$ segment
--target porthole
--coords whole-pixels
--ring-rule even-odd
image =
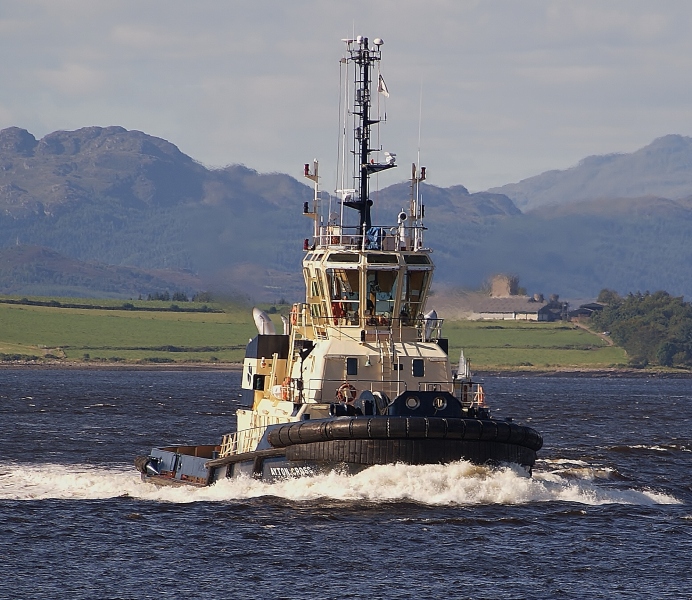
[[[437,410],[444,410],[447,406],[447,402],[446,398],[439,396],[434,398],[433,403],[433,407]]]
[[[406,407],[411,410],[416,410],[420,405],[420,400],[415,396],[410,396],[406,399],[405,404],[406,402]]]

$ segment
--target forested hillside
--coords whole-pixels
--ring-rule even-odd
[[[454,223],[440,224],[448,243],[456,236],[456,254],[443,254],[441,263],[451,270],[456,262],[456,271],[468,282],[479,285],[488,272],[512,272],[520,275],[522,283],[529,291],[555,292],[566,298],[595,298],[600,290],[607,287],[625,294],[629,290],[645,290],[667,289],[671,294],[692,297],[692,199],[674,201],[656,197],[588,202],[562,207],[548,207],[506,219],[489,219],[477,224],[458,225]]]
[[[81,295],[113,293],[119,281],[129,280],[121,295],[131,297],[146,271],[154,285],[173,291],[171,278],[160,273],[180,272],[202,288],[248,295],[273,302],[280,298],[299,299],[303,290],[299,267],[304,239],[312,236],[311,221],[302,215],[303,202],[312,200],[312,188],[285,174],[260,174],[239,164],[221,169],[206,169],[165,140],[119,127],[93,127],[54,133],[37,140],[27,131],[13,127],[0,131],[0,248],[43,247],[61,254],[64,260],[49,263],[67,265],[69,260],[140,269],[127,275],[72,264],[70,278],[52,267],[26,266],[37,254],[14,252],[0,275],[0,292],[27,294],[70,287]],[[436,280],[447,285],[476,289],[498,272],[517,274],[529,292],[558,293],[564,298],[589,298],[605,287],[625,293],[629,290],[665,289],[675,295],[692,296],[692,242],[692,196],[672,200],[661,197],[602,199],[543,207],[522,213],[504,193],[470,193],[462,184],[445,189],[434,186],[434,164],[421,188],[425,206],[426,244],[435,250]],[[399,211],[408,209],[411,188],[405,181],[373,192],[373,220],[378,224],[393,224]]]
[[[158,293],[162,290],[178,291],[192,296],[205,286],[193,273],[177,270],[149,270],[81,261],[66,257],[53,250],[37,246],[19,245],[0,249],[0,282],[3,282],[2,293],[17,296],[30,296],[35,295],[73,297],[87,297],[95,295],[102,298],[136,298]]]

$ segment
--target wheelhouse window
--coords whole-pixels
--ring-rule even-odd
[[[311,283],[311,296],[315,297],[319,297],[320,296],[320,292],[318,282],[317,280],[312,280]]]
[[[367,286],[366,317],[371,325],[388,325],[391,321],[393,315],[398,283],[398,278],[399,274],[398,270],[388,269],[369,269],[367,272]]]
[[[408,270],[405,275],[402,287],[400,316],[403,325],[415,322],[421,315],[423,303],[429,282],[430,270],[424,269],[419,270]]]
[[[255,374],[253,377],[253,390],[264,390],[265,388],[265,378],[266,376],[262,374]]]
[[[404,259],[407,264],[415,265],[430,264],[430,260],[428,256],[424,254],[411,254],[409,255],[405,255]]]
[[[414,377],[424,377],[424,363],[425,365],[424,359],[413,359],[412,366],[412,373]]]
[[[325,270],[326,278],[326,283],[331,304],[332,315],[335,320],[335,324],[359,325],[359,315],[360,297],[359,272],[357,268],[347,269],[329,268]]]
[[[310,309],[311,315],[313,319],[316,323],[320,323],[322,315],[321,307],[319,303],[310,303]]]
[[[358,254],[352,253],[354,254],[348,253],[333,253],[327,257],[327,262],[359,262],[360,258]]]
[[[367,254],[367,260],[368,264],[398,264],[398,259],[396,255],[392,254]]]

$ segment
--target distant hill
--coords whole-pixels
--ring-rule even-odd
[[[202,180],[206,169],[182,153],[172,143],[135,131],[127,131],[120,127],[89,127],[72,132],[60,131],[49,134],[39,141],[26,131],[18,128],[11,128],[0,131],[0,165],[2,169],[2,207],[7,214],[17,217],[38,213],[56,216],[75,203],[102,198],[117,198],[125,205],[134,207],[155,206],[168,206],[201,198],[203,190]]]
[[[274,269],[295,269],[298,264],[306,222],[301,213],[302,202],[313,197],[309,188],[284,174],[261,175],[240,165],[210,170],[192,160],[167,141],[120,127],[90,127],[72,131],[55,132],[39,140],[23,129],[11,128],[0,131],[0,248],[20,243],[51,248],[73,259],[146,269],[186,269],[199,273],[203,280],[218,280],[217,274],[231,265],[248,263],[271,264]],[[226,287],[246,287],[244,282],[227,282]]]
[[[303,287],[300,269],[303,239],[311,235],[311,222],[302,215],[303,202],[312,200],[313,189],[285,174],[260,174],[240,164],[213,170],[200,165],[169,142],[138,131],[128,131],[120,127],[94,127],[52,133],[39,140],[25,130],[14,127],[0,131],[0,246],[33,245],[52,249],[71,259],[144,269],[185,269],[199,275],[200,285],[226,291],[245,293],[273,300],[284,295],[299,299]],[[470,194],[462,185],[446,189],[424,186],[431,222],[457,219],[476,222],[491,215],[507,215],[519,212],[508,198],[495,194]],[[409,184],[401,184],[382,190],[377,209],[386,223],[394,223],[400,206],[408,206]],[[10,289],[0,281],[0,291]]]
[[[421,186],[421,194],[423,203],[426,207],[426,219],[432,223],[458,220],[479,222],[488,217],[516,216],[522,213],[506,195],[486,192],[470,193],[462,184],[446,188],[441,188],[423,182]],[[403,209],[408,211],[411,192],[410,182],[403,182],[386,187],[372,196],[375,202],[375,210],[389,218]]]
[[[508,219],[498,219],[467,228],[458,236],[457,267],[461,282],[470,287],[483,281],[488,273],[507,272],[519,275],[523,286],[530,292],[557,293],[564,298],[595,298],[602,288],[616,289],[624,295],[628,292],[666,290],[672,294],[692,297],[692,199],[671,200],[663,198],[638,198],[586,201],[563,206],[550,206]]]
[[[302,297],[303,283],[300,268],[303,240],[312,236],[311,221],[302,215],[303,202],[312,200],[313,189],[286,174],[262,174],[241,165],[208,170],[165,140],[119,127],[89,128],[51,133],[40,140],[21,128],[0,130],[0,250],[0,293],[43,293],[35,290],[61,290],[60,295],[114,295],[128,297],[168,290],[228,292],[267,301],[296,300]],[[427,231],[425,241],[434,251],[437,283],[475,290],[494,273],[514,273],[528,291],[578,298],[594,297],[605,287],[622,292],[664,289],[675,295],[692,296],[692,191],[684,192],[691,138],[668,136],[631,155],[588,158],[571,170],[546,174],[498,190],[471,194],[462,184],[442,189],[426,182],[422,186]],[[410,188],[404,181],[373,193],[373,223],[392,224],[400,210],[409,208]],[[653,182],[668,186],[666,194],[645,192]],[[510,191],[525,208],[523,214],[510,198]],[[526,197],[511,191],[526,183]]]
[[[128,267],[121,267],[92,262],[84,262],[68,258],[50,249],[34,246],[21,245],[0,249],[0,288],[3,294],[22,296],[40,295],[70,297],[137,298],[140,294],[144,296],[166,290],[185,292],[188,295],[200,290],[201,283],[197,277],[191,274],[178,271],[149,271]]]
[[[548,205],[561,205],[583,200],[653,196],[676,199],[692,195],[692,138],[678,135],[667,135],[630,154],[615,154],[587,157],[570,169],[549,171],[518,182],[491,189],[490,192],[505,194],[524,212]]]

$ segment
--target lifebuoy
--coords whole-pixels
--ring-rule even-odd
[[[349,403],[354,401],[356,397],[357,393],[356,388],[351,384],[345,381],[339,388],[337,392],[337,398],[339,401]]]
[[[296,324],[297,326],[298,318],[298,309],[297,305],[293,305],[290,316],[291,320],[291,325],[295,326]]]

